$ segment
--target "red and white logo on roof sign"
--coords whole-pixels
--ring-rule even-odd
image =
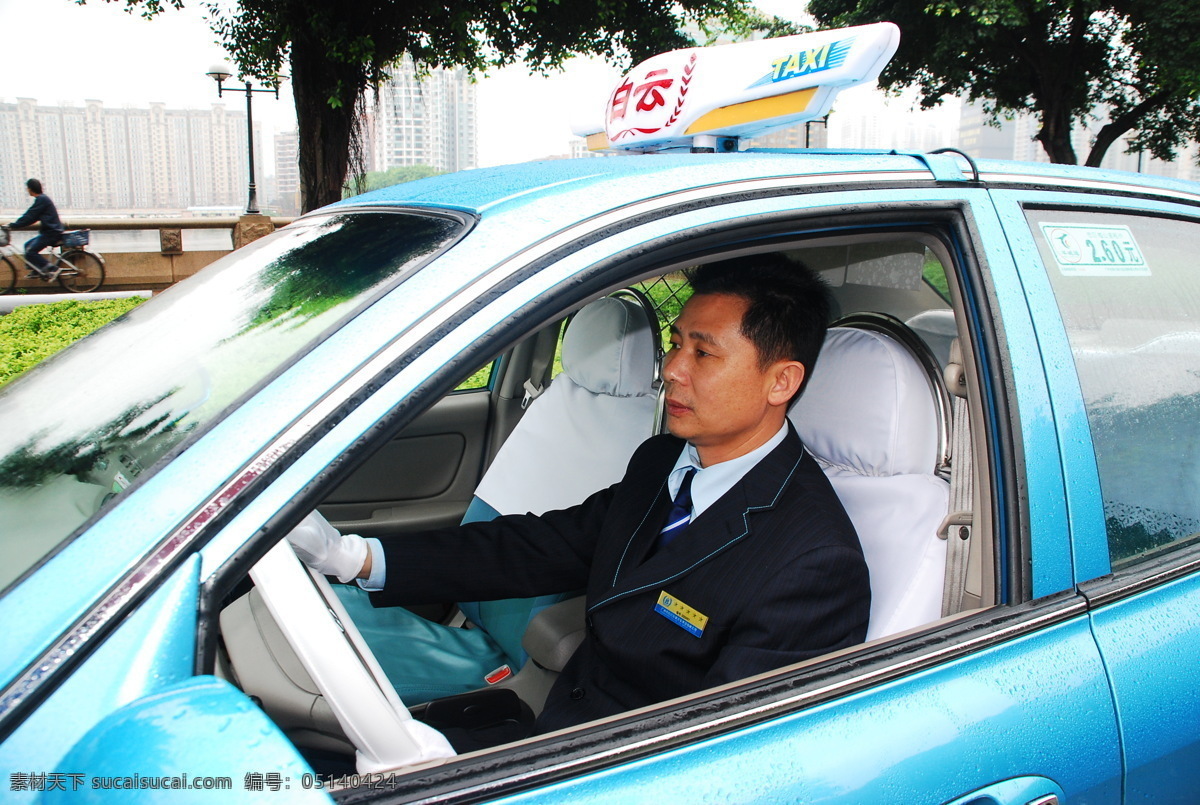
[[[634,73],[628,74],[610,97],[606,127],[610,134],[610,140],[615,142],[627,136],[654,134],[674,124],[679,118],[686,102],[697,59],[697,49],[690,49],[664,54],[641,64]]]

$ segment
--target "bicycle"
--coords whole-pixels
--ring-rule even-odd
[[[46,253],[49,260],[47,271],[40,279],[47,284],[56,280],[62,288],[70,292],[77,293],[94,291],[101,286],[105,278],[105,263],[101,255],[86,248],[90,238],[90,230],[83,229],[64,232],[61,240]],[[0,295],[12,292],[17,284],[19,267],[23,266],[30,271],[34,269],[22,252],[10,245],[10,228],[4,225],[0,230]]]

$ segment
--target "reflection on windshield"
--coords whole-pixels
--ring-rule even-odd
[[[382,212],[337,214],[299,221],[230,255],[181,285],[161,294],[0,390],[0,418],[10,426],[0,430],[0,588],[7,586],[103,506],[145,474],[160,457],[191,435],[219,420],[233,403],[330,332],[366,299],[399,279],[411,268],[449,242],[462,227],[458,219]]]

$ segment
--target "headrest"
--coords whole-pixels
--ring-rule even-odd
[[[868,476],[884,476],[934,473],[937,457],[937,411],[924,368],[905,347],[885,335],[873,331],[838,327],[830,329],[805,391],[789,413],[805,445],[821,464]]]
[[[654,336],[645,312],[634,302],[618,298],[605,297],[588,304],[573,318],[565,334],[562,349],[563,370],[576,384],[594,393],[623,397],[650,394],[654,376]]]

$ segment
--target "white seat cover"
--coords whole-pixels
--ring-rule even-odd
[[[476,491],[476,496],[502,514],[537,513],[581,503],[587,496],[619,481],[636,446],[652,435],[656,399],[653,389],[655,335],[642,308],[630,300],[606,297],[588,304],[575,316],[567,330],[562,349],[563,371],[532,405],[498,453]]]
[[[867,640],[909,629],[940,617],[945,567],[945,543],[935,532],[948,510],[949,484],[934,474],[937,450],[937,410],[923,368],[907,350],[891,338],[876,332],[851,328],[831,328],[809,384],[789,414],[805,444],[826,473],[856,528],[871,575],[872,604]]]

